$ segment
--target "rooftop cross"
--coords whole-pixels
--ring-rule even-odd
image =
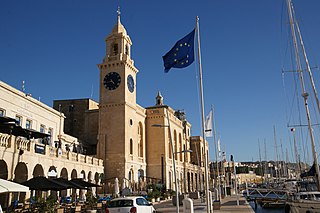
[[[120,6],[118,6],[117,13],[118,18],[118,22],[120,22],[120,14],[121,14],[120,10]]]

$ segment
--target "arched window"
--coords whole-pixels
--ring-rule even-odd
[[[138,128],[138,142],[139,140],[138,145],[138,155],[139,157],[143,157],[144,156],[143,153],[143,129],[142,123],[140,121]]]
[[[129,46],[127,44],[125,47],[125,54],[128,55],[129,55]]]
[[[117,43],[113,43],[111,46],[111,55],[117,55],[118,53],[118,44]]]
[[[174,132],[174,150],[175,153],[174,153],[177,161],[179,160],[178,157],[178,156],[179,155],[175,154],[176,152],[177,154],[178,150],[179,145],[178,147],[177,134],[175,129]]]
[[[130,169],[128,176],[129,181],[133,181],[134,179],[134,173],[132,169]]]
[[[183,161],[183,155],[182,150],[183,152],[182,145],[182,141],[181,132],[179,135],[179,151],[181,152],[180,155],[180,161]]]
[[[138,179],[139,181],[144,179],[144,170],[143,169],[139,169],[138,172]]]
[[[173,143],[173,140],[172,142],[170,137],[172,136],[170,136],[171,132],[170,132],[169,128],[167,128],[168,130],[169,139],[168,140],[168,145],[169,153],[168,151],[169,155],[169,158],[172,158],[172,147],[170,147],[174,145],[170,143]]]
[[[131,169],[128,174],[128,179],[131,181],[132,176],[131,171]]]
[[[172,189],[172,174],[173,173],[169,172],[169,189]]]
[[[133,155],[133,141],[130,137],[130,155]]]

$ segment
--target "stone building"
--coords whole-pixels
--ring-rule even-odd
[[[16,89],[1,81],[0,82],[0,174],[0,178],[14,181],[20,183],[37,176],[41,176],[62,177],[66,179],[77,178],[81,178],[88,181],[101,184],[101,179],[104,169],[102,160],[91,156],[85,155],[80,152],[78,139],[64,133],[62,128],[64,125],[64,114],[48,106],[37,100],[30,95]],[[16,134],[12,131],[7,131],[9,126],[5,124],[5,121],[13,121],[12,127],[16,127],[23,132],[39,134],[47,134],[47,140],[37,139],[31,135]],[[24,195],[19,198],[24,200]]]
[[[85,99],[73,100],[58,100],[54,102],[54,109],[65,108],[68,112],[63,111],[67,117],[64,129],[67,133],[77,137],[82,143],[91,144],[97,144],[96,155],[104,160],[105,184],[110,185],[117,177],[123,186],[128,186],[135,190],[142,189],[147,183],[163,183],[167,189],[174,189],[174,173],[172,156],[175,155],[176,170],[180,192],[187,192],[201,190],[199,182],[204,180],[204,164],[198,165],[198,157],[203,163],[203,157],[193,149],[198,148],[203,153],[204,142],[201,137],[195,138],[195,145],[191,145],[191,137],[190,133],[191,125],[185,118],[183,112],[174,110],[163,103],[163,98],[159,91],[156,97],[155,105],[145,108],[136,103],[137,92],[136,87],[138,70],[135,66],[131,53],[132,42],[126,30],[120,21],[120,14],[118,19],[110,34],[106,38],[106,53],[98,67],[100,71],[100,96],[98,104],[90,104],[90,100]],[[172,154],[171,147],[171,141],[174,149]],[[194,150],[192,153],[183,150]],[[204,151],[208,154],[208,148]],[[90,105],[95,106],[90,109]]]
[[[89,155],[95,155],[96,153],[97,142],[98,128],[98,124],[99,110],[98,103],[93,100],[89,99],[74,99],[70,100],[54,100],[53,104],[53,108],[60,112],[64,114],[66,118],[64,122],[63,131],[67,134],[77,138],[83,152]]]

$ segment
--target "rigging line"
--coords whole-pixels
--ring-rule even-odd
[[[317,112],[316,114],[317,110],[315,106],[314,100],[315,99],[311,98],[311,106],[313,110],[315,119],[317,124],[318,122],[319,124],[319,118],[318,114]],[[319,127],[318,128],[319,130]]]
[[[301,17],[299,19],[299,25],[301,25],[302,26],[304,39],[302,39],[308,41],[304,43],[304,48],[305,46],[308,50],[308,56],[312,55],[311,56],[312,58],[312,62],[313,60],[314,64],[318,64],[317,59],[317,55],[315,50],[314,52],[314,48],[312,48],[308,47],[308,44],[313,44],[312,40],[311,40],[309,35],[310,35],[309,31],[308,30],[308,29],[305,24],[305,23]],[[299,31],[300,31],[300,28],[301,27],[297,26]],[[313,32],[310,34],[315,34]],[[298,24],[298,21],[295,22]],[[300,35],[300,32],[299,33]],[[311,54],[310,53],[311,51]]]
[[[288,128],[293,127],[308,127],[308,125],[306,124],[302,124],[304,125],[287,125]],[[312,126],[320,126],[320,123],[315,123],[317,124],[312,124]]]
[[[285,71],[283,70],[282,72],[286,73],[289,72],[287,73],[294,72],[300,72],[296,70],[289,70]],[[311,70],[314,69],[318,69],[318,66],[315,66],[310,68]],[[308,71],[307,67],[306,69],[302,69],[301,71]]]
[[[298,114],[298,122],[301,126],[302,124],[301,106],[301,100],[299,94],[299,86],[298,88],[299,80],[299,73],[297,72],[293,74],[294,86],[294,97],[292,98],[296,99],[297,110]],[[299,140],[298,145],[299,148],[300,147],[299,151],[300,150],[302,149],[303,153],[302,153],[304,157],[304,162],[306,162],[306,153],[303,144],[303,140]],[[291,47],[291,61],[292,65],[290,66],[294,67],[294,61],[293,50]],[[300,127],[300,138],[303,139],[304,137],[304,133],[302,129]],[[295,117],[292,118],[295,120]],[[293,45],[293,43],[290,44]],[[306,144],[306,141],[305,142]]]
[[[296,20],[295,24],[296,24],[297,35],[298,33],[300,44],[300,48],[301,48],[305,63],[305,65],[307,68],[308,73],[309,77],[309,80],[312,87],[312,92],[313,90],[314,97],[316,101],[318,109],[318,112],[320,112],[320,103],[318,97],[317,92],[313,78],[312,73],[308,59],[305,48],[304,43],[302,39],[302,37],[299,26],[298,22]],[[294,14],[294,10],[292,7],[293,12]]]
[[[290,151],[292,160],[293,163],[295,158],[294,156],[294,152],[293,150],[292,143],[295,141],[292,141],[292,139],[291,135],[295,133],[294,132],[292,133],[291,134],[292,131],[288,129],[287,130],[287,131],[289,135],[289,144],[291,152]]]
[[[282,6],[280,22],[280,47],[283,47],[282,46],[282,35],[284,35],[283,26],[282,22],[283,24],[284,5],[284,1],[282,1]],[[284,57],[281,57],[281,63],[283,68],[284,62],[285,56],[284,56],[287,51],[285,50],[283,54],[282,49],[282,48],[280,48],[280,55]],[[288,39],[285,40],[288,41]]]
[[[286,112],[287,117],[286,118],[288,125],[291,121],[291,118],[295,118],[292,116],[294,112],[293,113],[294,105],[294,100],[293,98],[292,102],[290,101],[288,93],[286,89],[285,80],[284,76],[285,72],[283,71],[282,70],[283,83],[283,85],[285,96],[287,100],[287,105],[286,109],[290,109],[290,113]],[[293,55],[292,48],[289,47],[292,47],[292,40],[290,39],[290,35],[288,32],[291,30],[287,30],[287,39],[284,40],[288,41],[286,43],[286,47],[284,52],[285,54],[284,58],[286,58],[288,52],[289,53],[290,53],[289,57],[291,62],[291,66],[293,67],[293,59],[292,61]],[[297,91],[297,83],[295,83],[295,91],[296,89]],[[284,67],[284,62],[282,62],[282,63]],[[282,29],[281,32],[283,35]],[[294,92],[294,93],[295,95],[296,91]],[[282,24],[281,27],[283,26]],[[281,69],[283,70],[285,69]],[[291,102],[291,104],[289,103]],[[289,107],[290,106],[292,107]]]
[[[281,75],[282,79],[282,86],[286,100],[284,104],[285,104],[285,109],[287,108],[286,106],[289,102],[286,89],[284,78],[284,74],[283,71]],[[287,110],[285,110],[285,115],[287,123],[288,123],[288,121],[289,119]]]
[[[305,155],[304,158],[304,162],[314,162],[312,161],[314,160],[310,161],[310,159],[309,150],[307,141],[309,140],[309,136],[310,136],[308,132],[306,135],[306,138],[305,143],[303,147],[304,155]]]
[[[290,122],[290,117],[291,117],[293,113],[293,109],[294,101],[290,104],[290,101],[288,93],[286,89],[285,78],[284,68],[282,68],[282,83],[284,94],[286,99],[285,103],[285,109],[291,109],[289,113],[288,110],[285,110],[285,114],[287,123],[288,125]],[[284,52],[281,51],[282,49],[281,47],[280,50],[280,55],[283,55],[281,65],[282,63],[282,67],[284,67],[284,61],[288,52],[289,52],[289,44],[291,39],[286,38],[285,41],[287,41],[285,47],[286,45]],[[282,1],[281,19],[280,23],[284,23],[284,14],[285,6],[285,1]],[[285,25],[281,24],[280,25],[280,34],[281,34],[280,38],[282,38],[285,33],[284,34],[283,26]],[[288,30],[286,30],[287,33],[286,34],[288,38],[289,36]],[[280,46],[282,46],[282,39],[280,39]],[[286,107],[287,106],[288,106],[291,105],[291,107]],[[294,153],[292,152],[291,152],[292,154]],[[290,136],[289,139],[290,141]],[[291,146],[291,143],[290,144]],[[292,151],[292,148],[291,149]]]
[[[288,113],[288,110],[285,110],[286,116],[287,125],[289,126],[290,122],[291,122],[291,118],[293,114],[294,104],[294,98],[291,103],[290,99],[289,101],[289,96],[286,89],[285,80],[284,76],[285,76],[283,72],[282,75],[282,82],[285,98],[286,96],[285,109],[291,109],[289,110],[290,112]],[[290,108],[289,106],[290,104]],[[287,106],[289,107],[286,107]]]
[[[290,108],[291,110],[291,114],[290,112],[289,118],[287,121],[289,124],[292,118],[294,123],[295,123],[295,117],[293,116],[294,112],[293,109],[295,108],[294,105],[295,101],[295,97],[297,101],[297,104],[301,102],[299,102],[298,87],[298,77],[296,73],[293,74],[293,78],[294,82],[293,83],[294,87],[294,91],[293,95],[292,104]],[[294,58],[293,54],[294,56],[292,45],[293,47],[293,42],[290,38],[289,40],[290,34],[288,33],[287,43],[287,51],[285,51],[290,53],[289,57],[291,62],[291,67],[294,67]],[[301,117],[300,108],[298,104],[299,117],[301,120]],[[290,31],[290,29],[287,31],[288,32]],[[290,101],[287,102],[290,103]],[[289,100],[289,95],[288,98]],[[300,123],[301,125],[301,122]]]

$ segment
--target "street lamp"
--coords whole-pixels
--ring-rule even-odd
[[[239,199],[237,187],[237,182],[236,169],[233,155],[231,155],[231,161],[233,164],[234,176],[235,180],[234,181],[234,185],[235,193],[237,197],[237,204],[239,207]]]

